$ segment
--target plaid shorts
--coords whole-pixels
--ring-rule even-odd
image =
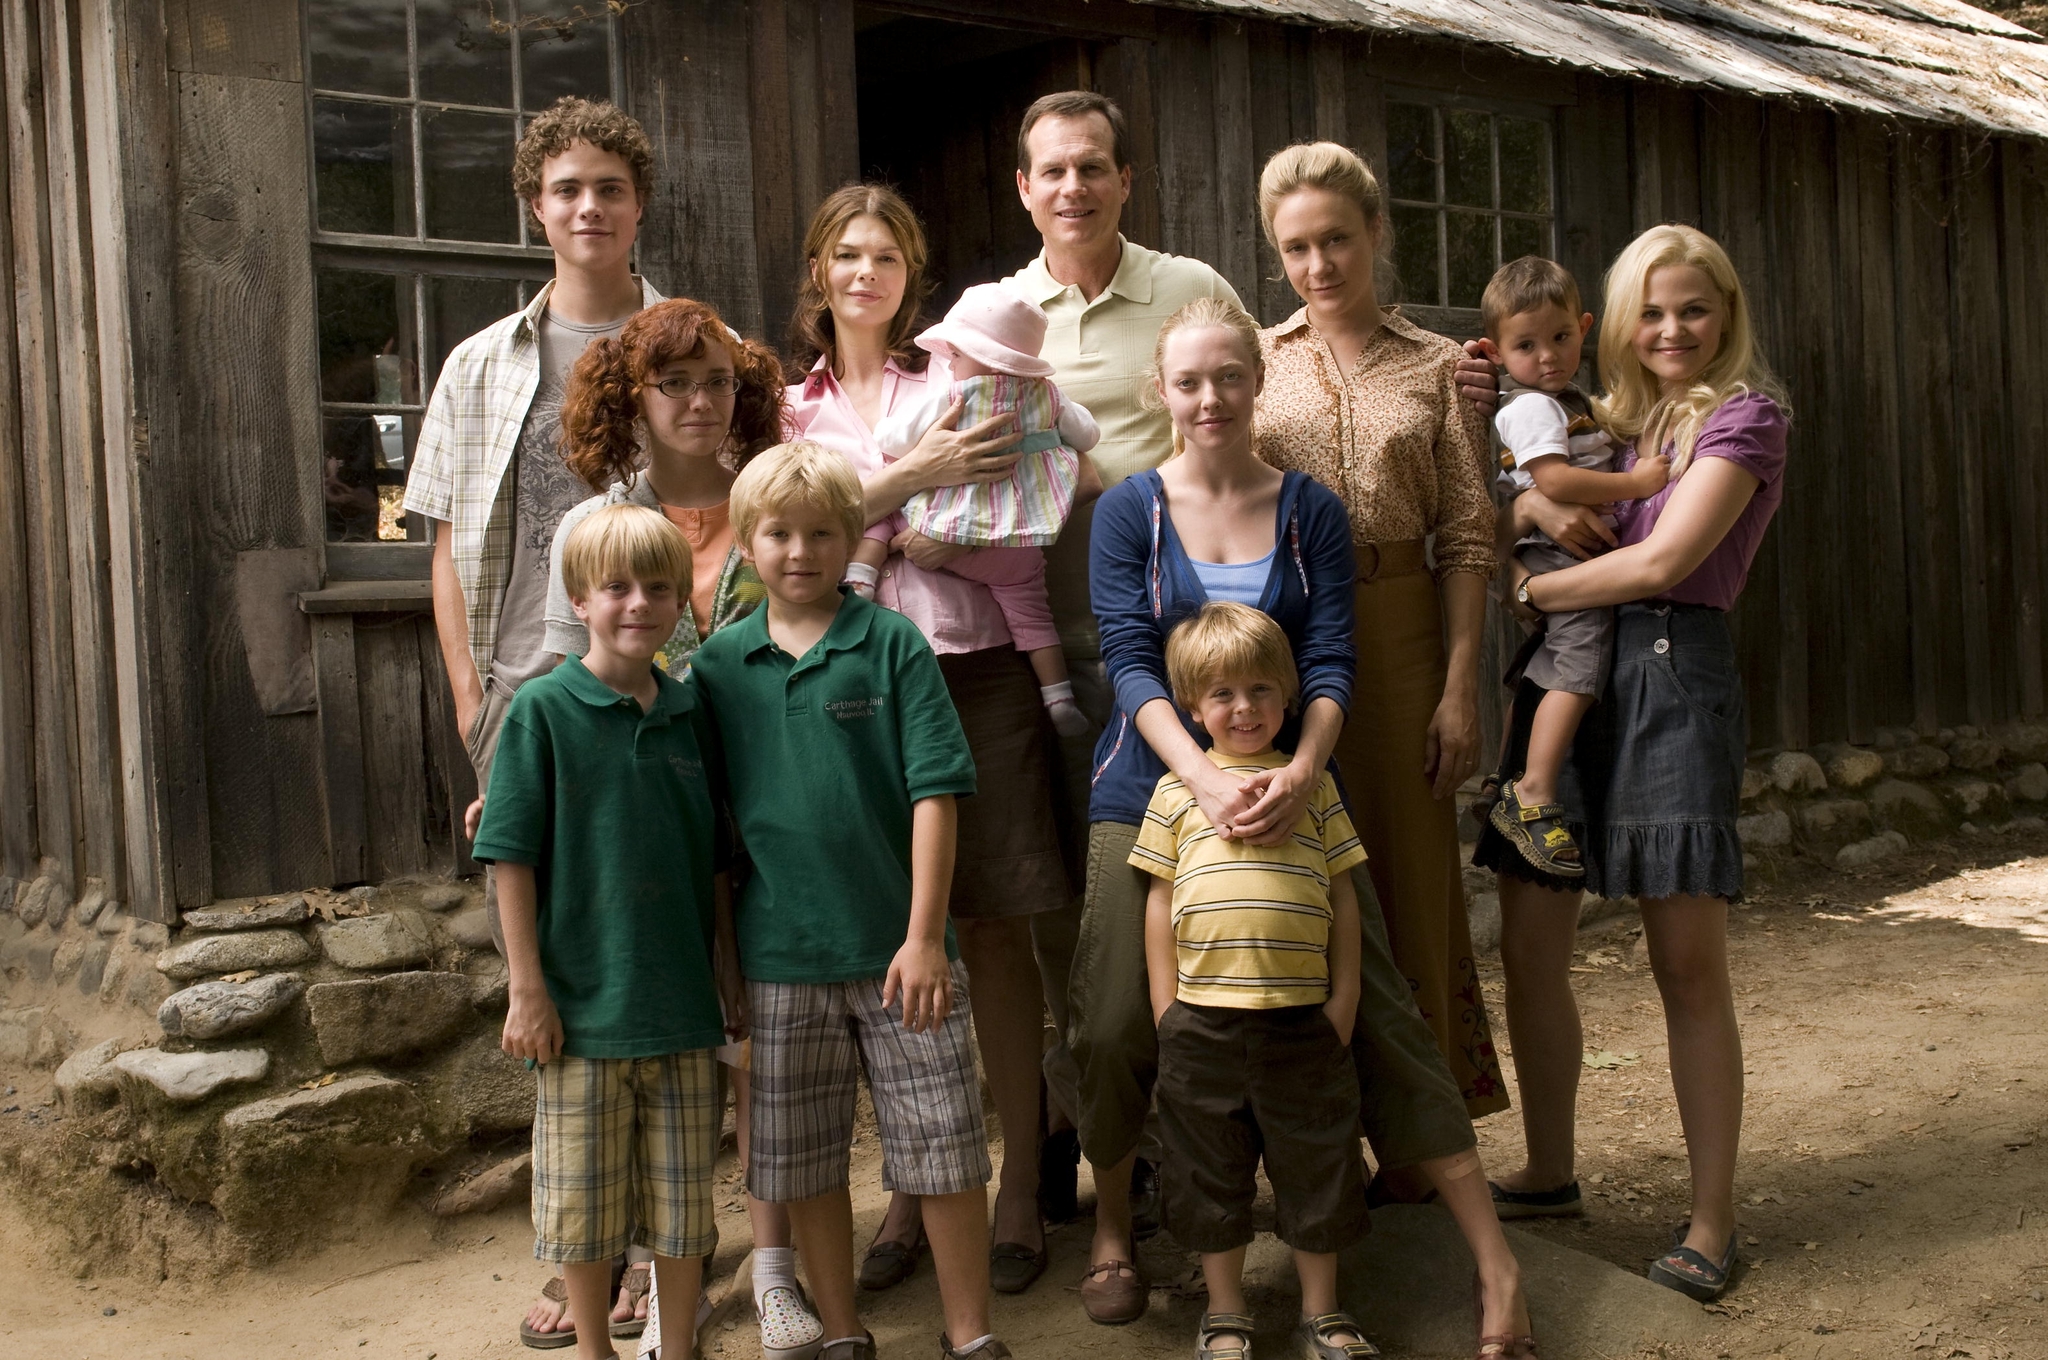
[[[593,1059],[561,1056],[540,1068],[533,1138],[532,1218],[536,1229],[535,1257],[556,1263],[587,1263],[619,1256],[630,1245],[646,1246],[657,1255],[675,1258],[703,1255],[716,1244],[710,1187],[720,1131],[719,1091],[712,1049],[704,1049],[636,1059]]]
[[[747,1176],[749,1192],[767,1202],[806,1200],[848,1186],[857,1076],[866,1069],[883,1155],[883,1188],[915,1195],[944,1195],[985,1185],[992,1175],[970,1030],[966,969],[957,961],[952,964],[953,1007],[943,1024],[920,1035],[903,1027],[901,1003],[883,1008],[881,978],[830,984],[747,982],[752,1042],[751,1146]]]

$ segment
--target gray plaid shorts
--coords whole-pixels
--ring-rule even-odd
[[[752,1043],[751,1147],[747,1175],[749,1193],[766,1202],[797,1202],[848,1186],[857,1077],[866,1069],[883,1154],[883,1188],[915,1195],[948,1195],[987,1184],[992,1174],[970,1030],[966,970],[957,960],[951,966],[954,1006],[941,1026],[920,1034],[904,1028],[900,1001],[885,1009],[881,1002],[883,978],[828,984],[747,982]]]

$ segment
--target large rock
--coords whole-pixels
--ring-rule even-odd
[[[1910,839],[1926,839],[1941,836],[1953,828],[1954,819],[1936,794],[1922,786],[1895,779],[1883,781],[1872,790],[1870,801],[1875,818],[1886,827],[1901,832]]]
[[[1940,790],[1941,797],[1959,817],[1981,823],[2004,821],[2009,811],[2003,786],[1983,779],[1956,779],[1943,785]]]
[[[452,914],[443,920],[443,927],[450,938],[456,943],[470,949],[493,948],[493,938],[486,909],[479,905]]]
[[[57,1068],[54,1079],[56,1094],[67,1113],[74,1115],[87,1114],[109,1107],[118,1101],[119,1071],[112,1063],[120,1051],[120,1040],[110,1039],[74,1053]]]
[[[89,942],[87,937],[74,933],[63,939],[53,954],[52,974],[55,981],[62,983],[70,981],[80,968]]]
[[[271,1058],[263,1049],[239,1049],[171,1054],[154,1048],[124,1052],[113,1059],[113,1066],[133,1079],[150,1085],[175,1104],[201,1101],[228,1084],[261,1080],[268,1072]]]
[[[1858,869],[1871,867],[1883,863],[1908,849],[1907,839],[1897,831],[1888,830],[1844,846],[1835,854],[1834,863],[1839,869]]]
[[[242,931],[299,925],[308,919],[310,911],[304,895],[294,895],[271,901],[252,899],[238,903],[228,903],[182,913],[184,924],[189,930],[217,932]]]
[[[343,967],[358,970],[377,970],[408,967],[429,961],[432,951],[432,920],[421,912],[408,910],[339,921],[319,927],[321,945],[329,960]]]
[[[164,952],[156,961],[157,970],[171,978],[183,981],[250,970],[267,971],[295,966],[314,958],[314,949],[302,935],[292,930],[272,929],[189,938]]]
[[[333,1067],[369,1058],[407,1054],[439,1046],[458,1035],[473,1018],[471,979],[457,973],[403,972],[373,978],[318,984],[307,990],[307,1004],[323,1061]]]
[[[31,881],[26,891],[17,895],[15,911],[23,923],[32,926],[41,924],[47,917],[53,904],[62,898],[62,890],[53,877],[46,875]]]
[[[1823,769],[1831,787],[1844,790],[1853,790],[1866,787],[1882,776],[1885,761],[1877,752],[1849,746],[1839,746],[1830,750],[1823,761]]]
[[[2048,762],[2048,725],[2016,723],[2001,729],[1998,735],[2008,757],[2014,760],[2026,762]]]
[[[1473,1335],[1472,1259],[1449,1212],[1437,1206],[1392,1205],[1372,1212],[1372,1231],[1339,1257],[1339,1298],[1376,1342],[1404,1354],[1435,1357],[1470,1355]],[[1533,1327],[1546,1355],[1580,1357],[1636,1355],[1645,1344],[1672,1343],[1697,1345],[1717,1335],[1718,1323],[1697,1304],[1634,1273],[1511,1226],[1504,1230],[1520,1266]],[[1289,1275],[1284,1245],[1261,1236],[1253,1250],[1255,1269]]]
[[[1738,835],[1745,850],[1775,849],[1787,846],[1791,841],[1792,830],[1789,816],[1782,809],[1738,817]]]
[[[88,941],[80,962],[75,985],[81,995],[92,995],[99,990],[112,949],[112,942],[103,937],[95,936]]]
[[[109,904],[104,884],[100,880],[88,878],[86,890],[73,909],[73,918],[82,926],[93,924]]]
[[[1775,756],[1768,765],[1768,772],[1772,782],[1781,792],[1792,795],[1823,792],[1827,786],[1827,779],[1819,763],[1809,754],[1799,751],[1786,751]]]
[[[454,883],[432,883],[421,887],[418,896],[419,904],[425,910],[437,912],[449,911],[462,906],[468,901],[469,895],[462,885]]]
[[[1947,750],[1952,768],[1969,771],[1987,770],[1996,766],[2004,755],[1998,742],[1985,737],[1973,735],[1966,737],[1959,734],[1957,739]]]
[[[1770,777],[1762,770],[1752,766],[1745,768],[1742,777],[1740,793],[1741,800],[1746,803],[1760,797],[1772,787]]]
[[[1931,777],[1946,770],[1949,764],[1949,754],[1933,745],[1924,743],[1916,743],[1891,752],[1885,758],[1886,769],[1900,779],[1922,779]]]
[[[46,1007],[37,1006],[0,1012],[0,1064],[50,1069],[59,1066],[77,1048],[74,1033],[62,1017]]]
[[[1799,810],[1800,829],[1808,841],[1824,846],[1837,846],[1866,835],[1871,825],[1871,813],[1868,805],[1856,799],[1828,799],[1815,801]]]
[[[434,1154],[423,1135],[421,1102],[407,1084],[382,1075],[362,1074],[311,1089],[255,1101],[227,1112],[220,1124],[222,1175],[211,1200],[228,1224],[261,1244],[291,1244],[311,1233],[330,1238],[337,1228],[381,1221],[405,1190],[416,1167]]]
[[[243,982],[207,982],[188,987],[165,999],[157,1011],[157,1022],[166,1035],[197,1040],[210,1040],[255,1029],[284,1011],[305,989],[304,979],[296,973],[276,973]]]
[[[437,1216],[450,1217],[495,1209],[512,1198],[525,1195],[531,1186],[531,1153],[527,1152],[501,1162],[468,1179],[448,1188],[433,1202],[432,1211]]]
[[[531,1128],[535,1114],[536,1076],[519,1060],[503,1051],[496,1025],[464,1042],[447,1063],[438,1066],[432,1080],[422,1085],[436,1126],[462,1136],[509,1132]]]
[[[2005,784],[2006,793],[2011,800],[2036,802],[2048,800],[2048,767],[2036,761],[2023,766]]]

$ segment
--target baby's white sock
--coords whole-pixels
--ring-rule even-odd
[[[879,579],[878,569],[866,563],[850,562],[845,568],[843,581],[852,585],[855,591],[867,599],[872,599],[875,595]]]
[[[1090,729],[1089,721],[1076,702],[1071,681],[1064,681],[1041,687],[1041,700],[1048,711],[1056,731],[1063,737],[1085,736]]]
[[[753,1250],[752,1286],[757,1312],[761,1307],[767,1291],[778,1286],[794,1289],[797,1283],[794,1269],[795,1249],[790,1247],[779,1248],[758,1247]]]

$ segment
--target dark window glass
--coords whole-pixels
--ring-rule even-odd
[[[445,276],[428,278],[427,310],[430,346],[427,358],[435,376],[453,348],[466,338],[521,307],[519,282],[512,279]]]
[[[607,26],[602,20],[525,30],[521,35],[521,58],[523,66],[522,106],[528,111],[541,111],[566,94],[595,99],[609,98],[610,88]]]
[[[1405,301],[1419,305],[1440,305],[1437,227],[1438,214],[1434,210],[1397,207],[1390,209],[1394,236],[1394,260]]]
[[[1496,267],[1494,223],[1497,219],[1484,214],[1452,210],[1445,213],[1448,254],[1448,306],[1478,308],[1485,287]]]
[[[308,7],[312,82],[316,88],[399,97],[408,96],[406,14],[406,0],[322,0]]]
[[[379,536],[379,485],[383,459],[379,416],[352,413],[327,416],[323,423],[323,492],[328,541],[375,541]]]
[[[1390,103],[1388,109],[1389,183],[1393,197],[1428,202],[1437,201],[1435,140],[1432,109],[1421,105]]]
[[[316,273],[322,400],[356,403],[418,400],[410,341],[410,276],[359,270],[320,268]]]
[[[1550,212],[1550,138],[1548,126],[1535,121],[1503,117],[1499,120],[1501,209],[1515,212],[1546,213]]]
[[[420,98],[507,108],[512,107],[512,45],[509,30],[501,27],[494,32],[492,7],[479,0],[418,0],[417,17],[418,26]]]
[[[1548,256],[1546,224],[1526,219],[1502,218],[1501,223],[1501,257],[1503,263],[1529,255]]]
[[[1492,164],[1489,114],[1469,110],[1447,109],[1443,111],[1443,133],[1445,202],[1478,207],[1493,207]]]
[[[511,168],[515,141],[512,117],[422,109],[427,236],[442,239],[517,243],[519,236],[517,210],[511,187]]]
[[[406,108],[365,102],[320,99],[314,102],[314,147],[319,227],[327,231],[408,236],[414,235],[410,116]]]

